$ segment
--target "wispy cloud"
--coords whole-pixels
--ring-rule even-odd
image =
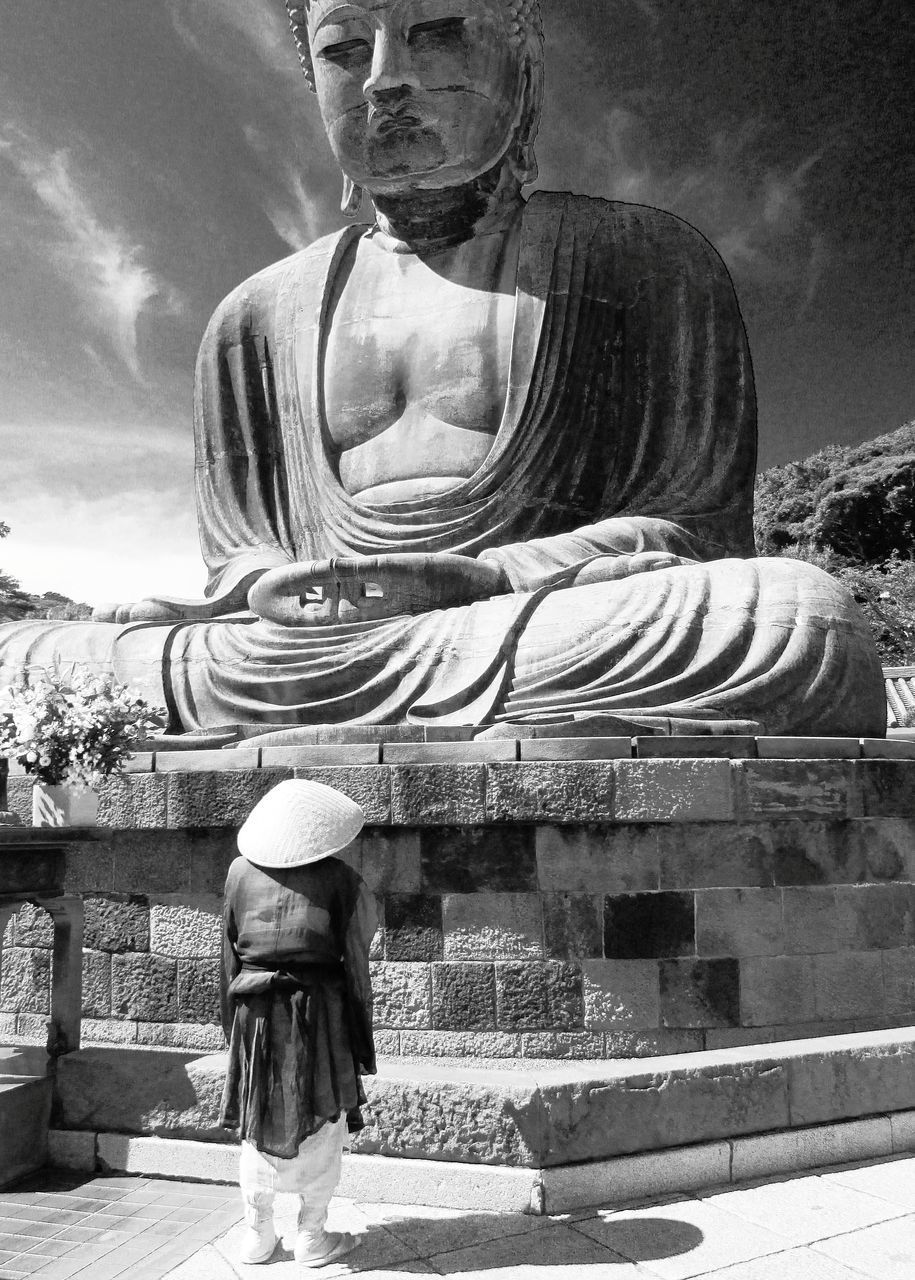
[[[41,240],[44,256],[80,297],[86,318],[106,336],[113,350],[137,381],[144,381],[138,346],[138,323],[153,302],[168,314],[179,314],[183,305],[178,293],[145,264],[143,251],[124,228],[106,219],[91,197],[89,183],[79,172],[72,153],[66,149],[51,149],[17,125],[7,125],[0,133],[0,163],[5,162],[25,181],[33,199],[45,212],[45,227],[32,227],[33,244]]]
[[[333,193],[336,180],[333,164],[316,112],[308,110],[309,93],[299,67],[284,7],[278,0],[168,0],[173,27],[183,43],[222,83],[231,83],[240,132],[248,146],[258,174],[258,199],[264,214],[278,236],[293,250],[303,249],[332,225],[335,214]]]

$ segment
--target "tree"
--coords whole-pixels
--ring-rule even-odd
[[[913,420],[896,431],[854,447],[831,446],[804,460],[772,468],[759,476],[756,493],[755,530],[759,554],[796,556],[832,573],[850,590],[867,618],[885,666],[915,665],[915,424]]]
[[[54,619],[89,619],[93,611],[88,604],[74,602],[68,597],[56,592],[48,592],[41,596],[25,592],[16,578],[0,570],[0,622],[17,621],[28,617]],[[0,521],[0,539],[7,537],[11,529],[4,521]]]

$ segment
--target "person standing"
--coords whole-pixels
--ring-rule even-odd
[[[225,888],[221,1021],[229,1044],[228,1067],[219,1123],[241,1135],[240,1182],[246,1225],[241,1259],[248,1263],[267,1262],[277,1245],[272,1205],[277,1191],[297,1193],[300,1203],[294,1252],[296,1261],[315,1268],[340,1259],[359,1244],[356,1236],[325,1231],[327,1208],[340,1177],[347,1129],[362,1128],[361,1107],[365,1100],[360,1076],[376,1073],[368,951],[378,924],[374,897],[356,872],[337,857],[361,832],[365,817],[358,805],[331,787],[305,780],[286,780],[270,790],[254,808],[238,834],[239,857],[230,865]]]

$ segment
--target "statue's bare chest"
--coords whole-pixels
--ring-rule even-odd
[[[415,496],[424,482],[441,489],[474,473],[488,453],[502,417],[507,387],[515,306],[513,261],[509,288],[503,243],[469,247],[460,261],[433,266],[413,256],[390,253],[362,241],[333,297],[323,363],[325,419],[344,487],[353,494],[380,491],[380,499]]]

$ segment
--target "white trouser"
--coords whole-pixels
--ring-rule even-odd
[[[302,1142],[295,1157],[284,1159],[260,1152],[252,1145],[243,1140],[241,1147],[239,1178],[242,1196],[246,1203],[268,1210],[278,1192],[297,1194],[301,1200],[298,1229],[316,1233],[323,1229],[329,1204],[340,1178],[342,1166],[342,1155],[347,1132],[346,1116],[342,1115],[336,1123],[325,1123],[319,1131]]]

